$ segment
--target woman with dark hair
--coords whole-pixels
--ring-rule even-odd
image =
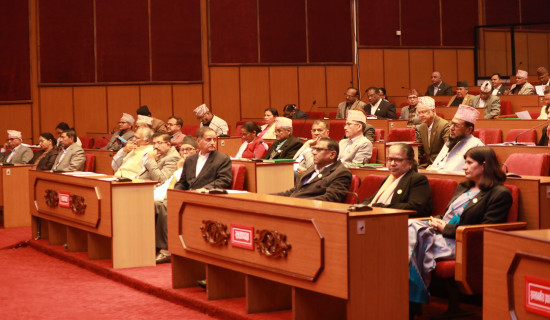
[[[277,109],[273,108],[268,108],[264,110],[264,120],[265,124],[261,126],[261,130],[263,130],[257,136],[263,139],[276,139],[275,134],[275,123],[276,117],[280,116],[279,115]]]
[[[374,207],[392,208],[417,211],[415,217],[425,217],[430,215],[432,210],[431,191],[428,179],[424,175],[417,173],[417,165],[414,159],[414,150],[409,144],[399,143],[391,146],[386,161],[390,174],[382,183],[380,188],[375,195],[365,200],[363,204],[369,204]]]
[[[409,297],[411,304],[410,309],[413,314],[421,309],[421,304],[429,303],[429,294],[427,290],[429,283],[429,274],[435,267],[435,259],[454,258],[455,252],[455,238],[457,226],[466,225],[501,223],[506,221],[508,213],[513,201],[510,191],[503,185],[506,177],[500,166],[494,151],[489,147],[484,146],[471,148],[464,156],[465,162],[464,168],[466,180],[459,185],[447,208],[445,216],[430,217],[429,222],[409,220]]]
[[[46,133],[41,133],[38,142],[42,150],[37,151],[32,159],[30,163],[35,164],[35,168],[33,169],[40,170],[45,170],[43,171],[51,170],[55,162],[56,158],[58,154],[58,150],[56,149],[56,145],[57,141],[51,133],[45,132]]]
[[[264,143],[258,135],[261,129],[256,123],[252,122],[245,122],[241,128],[242,137],[244,141],[239,150],[235,158],[264,158],[267,152],[268,148],[267,144]]]

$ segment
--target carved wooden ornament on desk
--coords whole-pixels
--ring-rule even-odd
[[[227,232],[227,225],[215,221],[209,220],[202,220],[203,226],[199,227],[201,232],[204,240],[213,245],[220,246],[228,244],[229,235]]]
[[[291,248],[290,244],[286,242],[286,235],[282,234],[277,231],[269,230],[258,230],[257,232],[258,236],[254,240],[257,246],[258,251],[263,255],[268,257],[275,258],[287,257],[288,252]]]
[[[71,195],[70,198],[70,207],[75,213],[79,215],[83,215],[87,206],[85,203],[85,198],[81,196],[77,195]]]
[[[46,205],[52,208],[56,208],[57,207],[59,202],[58,195],[57,191],[49,189],[47,189],[46,191],[45,189],[45,194],[44,196]]]

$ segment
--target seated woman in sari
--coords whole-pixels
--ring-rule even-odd
[[[34,169],[47,171],[51,170],[54,164],[58,154],[58,151],[56,147],[57,142],[53,135],[49,132],[45,132],[40,134],[38,142],[41,149],[35,153],[30,163],[35,164]]]
[[[397,208],[395,209],[414,210],[418,213],[414,216],[425,217],[430,215],[432,210],[431,191],[428,179],[424,175],[417,173],[417,165],[414,159],[414,149],[408,144],[401,143],[390,146],[386,163],[390,174],[382,183],[380,188],[375,195],[365,200],[363,204],[369,204],[374,207]]]
[[[273,108],[268,108],[264,110],[264,118],[265,124],[261,126],[261,132],[258,132],[258,137],[262,138],[263,139],[276,139],[275,132],[275,123],[276,117],[280,116],[279,115],[277,109]]]
[[[503,184],[506,178],[501,168],[494,152],[490,147],[475,147],[466,152],[464,169],[466,181],[460,183],[448,206],[444,216],[430,217],[429,222],[416,220],[409,220],[409,297],[411,304],[411,310],[419,311],[422,304],[429,304],[429,294],[427,289],[430,281],[430,272],[435,269],[435,259],[453,259],[455,255],[455,237],[457,226],[466,225],[501,223],[506,222],[507,216],[513,201],[510,192]]]
[[[239,149],[237,154],[234,158],[257,158],[261,159],[265,157],[268,149],[269,149],[267,145],[261,138],[257,136],[261,129],[256,123],[252,122],[247,122],[242,125],[241,130],[242,137],[244,141]]]

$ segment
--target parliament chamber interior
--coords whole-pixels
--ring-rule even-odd
[[[465,0],[457,3],[443,0],[278,0],[29,0],[0,2],[0,135],[6,136],[0,155],[0,250],[2,319],[136,318],[179,317],[186,319],[346,319],[550,319],[550,39],[549,0]],[[486,150],[495,159],[502,195],[480,213],[484,218],[474,223],[457,222],[470,206],[486,205],[487,178],[473,180],[470,148]],[[432,259],[423,266],[416,266],[418,244],[411,240],[411,225],[422,225],[433,238],[447,241],[452,254]],[[430,191],[413,193],[427,201],[415,207],[391,205],[410,191],[400,185],[411,171]],[[475,193],[453,218],[454,205],[466,179]],[[446,131],[435,154],[435,129],[435,121],[444,121]],[[353,159],[357,139],[362,139],[365,152],[360,160]],[[76,148],[81,156],[78,168],[65,169],[63,161],[76,159]],[[500,220],[493,220],[497,205],[509,198]],[[49,168],[41,171],[40,164],[54,148]],[[456,171],[443,167],[452,160],[462,162]],[[30,149],[27,160],[16,162],[23,148]],[[290,141],[297,141],[293,153],[283,156]],[[317,196],[300,196],[300,192],[323,192]],[[414,299],[416,289],[424,295],[421,302]],[[455,223],[451,239],[444,232]],[[475,139],[477,147],[461,143]],[[490,163],[477,160],[485,171]],[[430,271],[417,278],[425,266]],[[496,113],[488,112],[498,102]]]

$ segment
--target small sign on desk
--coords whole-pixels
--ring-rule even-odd
[[[545,279],[536,278],[531,276],[525,276],[525,310],[529,312],[535,313],[541,315],[545,317],[550,317],[550,281]]]

